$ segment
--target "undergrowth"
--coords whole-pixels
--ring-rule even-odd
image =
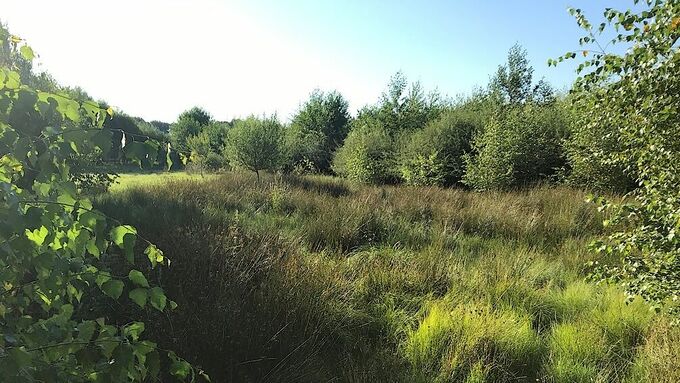
[[[564,187],[544,187],[512,192],[480,193],[430,187],[361,187],[331,177],[265,177],[259,182],[249,174],[230,173],[203,178],[181,178],[122,186],[96,199],[98,207],[108,214],[135,225],[141,234],[160,246],[172,261],[171,267],[155,277],[180,306],[170,317],[155,317],[149,330],[161,344],[176,349],[209,372],[215,381],[256,382],[503,382],[507,381],[592,382],[675,381],[678,377],[678,329],[637,301],[626,306],[618,289],[585,283],[582,265],[592,258],[585,245],[602,231],[600,214],[585,201],[585,193]],[[125,307],[111,311],[108,315],[124,316],[135,308]]]

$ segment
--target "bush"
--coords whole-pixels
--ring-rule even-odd
[[[437,119],[431,122],[422,130],[416,132],[409,137],[399,156],[399,170],[401,176],[407,184],[416,185],[452,185],[460,182],[464,172],[464,164],[463,155],[470,150],[470,143],[473,132],[480,129],[481,120],[471,113],[458,110],[449,110]]]
[[[283,159],[284,154],[283,137],[283,127],[275,117],[267,117],[260,119],[252,116],[244,120],[237,121],[232,129],[228,131],[225,153],[229,161],[233,164],[255,172],[259,179],[259,171],[264,170],[269,170],[271,171],[279,169]]]
[[[172,144],[174,148],[180,151],[188,151],[187,140],[191,137],[200,133],[204,127],[211,123],[212,119],[209,113],[202,109],[197,107],[195,107],[180,114],[177,121],[170,126],[169,132]]]
[[[557,105],[549,106],[528,105],[510,108],[500,113],[475,137],[473,145],[476,155],[466,157],[467,170],[463,178],[464,183],[478,190],[503,189],[531,184],[543,180],[550,180],[565,163],[562,142],[567,133],[567,120],[561,107]]]
[[[396,175],[394,162],[395,156],[395,146],[393,140],[380,125],[370,125],[366,124],[352,130],[345,141],[345,145],[337,151],[332,168],[336,173],[356,182],[378,184],[392,182],[396,179]]]
[[[330,172],[332,157],[335,151],[343,142],[348,133],[348,125],[350,118],[348,110],[348,103],[340,93],[336,92],[325,93],[317,90],[310,95],[309,100],[305,102],[292,120],[291,127],[287,132],[291,135],[292,143],[300,143],[300,146],[288,146],[292,149],[291,165],[295,167],[306,163],[312,166],[306,166],[322,172]]]
[[[613,163],[610,159],[614,154],[623,150],[616,136],[611,131],[610,127],[596,124],[578,124],[574,128],[570,138],[565,145],[565,149],[571,171],[568,180],[571,184],[599,191],[628,192],[636,187],[635,178],[625,172],[626,165]]]
[[[187,145],[191,153],[189,158],[191,162],[190,167],[201,172],[204,170],[214,171],[222,168],[225,161],[223,156],[214,151],[211,144],[212,144],[210,135],[208,131],[203,131],[197,135],[187,138]]]
[[[322,132],[306,129],[299,125],[295,124],[285,130],[284,144],[285,148],[285,162],[283,166],[283,170],[288,173],[304,174],[309,173],[314,173],[324,170],[322,165],[325,156],[329,154],[324,147],[325,136]]]

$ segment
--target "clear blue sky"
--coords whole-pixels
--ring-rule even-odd
[[[27,39],[40,56],[40,68],[49,71],[63,84],[81,86],[95,97],[100,98],[129,113],[149,119],[174,120],[181,111],[195,105],[203,106],[219,119],[228,119],[249,114],[276,113],[285,121],[314,88],[340,90],[349,100],[353,111],[366,104],[375,102],[392,74],[401,69],[411,80],[420,80],[427,90],[435,88],[451,96],[469,92],[476,86],[484,86],[515,42],[526,47],[537,78],[544,77],[559,89],[567,87],[575,77],[572,63],[556,68],[547,68],[546,60],[578,48],[578,39],[582,34],[574,20],[566,11],[567,6],[579,7],[597,21],[606,6],[629,7],[632,2],[592,0],[401,1],[349,0],[342,1],[208,0],[128,0],[108,1],[66,0],[57,2],[33,0],[3,0],[3,20],[13,32]]]

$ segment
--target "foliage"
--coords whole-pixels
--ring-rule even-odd
[[[323,132],[307,129],[299,124],[293,124],[285,129],[284,138],[284,144],[286,159],[284,169],[287,172],[291,172],[300,174],[311,173],[317,173],[321,171],[321,167],[330,153],[324,150],[326,138]]]
[[[210,145],[210,151],[216,154],[221,153],[226,143],[226,139],[228,131],[230,127],[229,123],[223,122],[219,122],[215,121],[210,123],[202,129],[201,133],[208,135],[208,141]]]
[[[160,351],[154,342],[144,339],[145,323],[133,320],[125,324],[108,321],[87,309],[92,303],[118,299],[124,294],[139,306],[165,311],[174,305],[167,300],[162,288],[150,285],[142,273],[134,269],[127,275],[116,275],[106,264],[118,259],[127,261],[131,267],[147,267],[135,259],[135,243],[145,242],[132,227],[108,219],[93,208],[89,200],[79,195],[76,184],[71,180],[68,158],[110,148],[111,132],[101,128],[112,112],[91,101],[79,102],[65,95],[36,90],[22,83],[22,76],[11,63],[3,62],[0,69],[0,170],[0,278],[3,284],[0,302],[0,380],[15,382],[52,381],[87,382],[142,381],[159,377],[160,354],[168,354],[171,373],[180,378],[193,378],[194,372],[188,363],[171,352]],[[12,117],[13,110],[28,106],[43,118],[56,114],[68,124],[45,127],[30,125],[37,121],[27,117],[23,122]],[[0,40],[6,49],[20,53],[29,63],[35,54],[17,37],[0,30]],[[125,147],[126,156],[143,163],[158,146],[150,142],[144,144],[133,142]],[[163,253],[153,244],[147,243],[145,253],[151,268],[167,263]],[[71,127],[88,121],[88,129]]]
[[[396,179],[395,159],[396,155],[395,144],[387,131],[379,124],[370,122],[351,130],[343,145],[336,153],[333,165],[334,172],[356,182],[378,184],[392,182]],[[359,118],[356,123],[363,122],[364,118]]]
[[[197,122],[200,126],[204,126],[209,124],[213,119],[210,113],[199,107],[192,107],[192,108],[183,112],[179,115],[178,120],[192,120]]]
[[[474,133],[481,130],[482,121],[476,113],[466,111],[461,107],[445,111],[439,118],[427,124],[423,130],[416,131],[408,138],[408,142],[401,150],[399,155],[400,163],[399,167],[401,176],[407,184],[416,185],[434,185],[447,186],[459,183],[464,173],[464,154],[471,150],[470,144]]]
[[[155,127],[160,131],[164,133],[169,133],[169,131],[171,124],[169,123],[156,120],[151,120],[153,121],[148,122]]]
[[[293,118],[286,134],[291,136],[289,145],[291,152],[291,167],[300,164],[309,163],[312,168],[321,172],[329,172],[334,151],[343,143],[348,131],[350,116],[348,110],[348,103],[340,93],[336,92],[325,93],[319,90],[315,90]]]
[[[548,104],[554,101],[554,92],[548,83],[542,80],[533,85],[533,74],[534,70],[527,57],[527,52],[518,43],[509,49],[506,65],[499,65],[496,73],[491,79],[489,85],[489,89],[492,96],[499,99],[501,103],[512,105],[518,105],[533,101],[542,104]]]
[[[629,175],[635,178],[639,186],[632,194],[633,200],[623,204],[599,199],[602,208],[613,212],[613,217],[606,222],[612,233],[604,240],[593,244],[594,248],[606,257],[595,269],[594,278],[603,278],[620,283],[632,297],[638,295],[655,304],[659,311],[664,305],[670,312],[680,312],[676,302],[680,295],[680,192],[680,72],[680,51],[677,46],[680,35],[680,1],[659,1],[635,2],[641,6],[639,11],[605,9],[603,22],[595,29],[578,8],[570,10],[586,34],[579,42],[587,47],[580,52],[587,59],[578,66],[580,76],[574,85],[575,105],[581,112],[581,123],[587,129],[609,132],[616,140],[613,150],[607,154],[606,162],[623,169]],[[624,54],[605,53],[599,38],[609,27],[617,32],[610,44],[623,44],[627,49]],[[576,52],[570,52],[554,62],[576,57]]]
[[[135,116],[134,120],[141,134],[149,138],[158,142],[169,142],[170,138],[168,132],[162,130],[151,122],[148,122],[141,118]]]
[[[171,125],[169,131],[173,147],[180,152],[188,152],[187,141],[190,137],[199,134],[203,129],[206,126],[212,122],[212,116],[202,108],[195,107],[180,114],[177,121]]]
[[[426,95],[420,83],[416,82],[408,86],[407,79],[401,72],[397,72],[389,81],[386,91],[382,93],[379,103],[373,107],[360,112],[359,119],[365,114],[375,118],[387,133],[394,137],[398,136],[401,132],[421,129],[431,120],[437,117],[444,105],[438,93],[434,92]]]
[[[549,180],[565,163],[562,147],[562,142],[567,132],[568,125],[563,112],[559,105],[539,106],[531,104],[511,108],[496,115],[492,120],[474,139],[473,145],[475,154],[466,156],[466,172],[462,179],[464,183],[477,190],[504,189],[531,184],[541,180]]]
[[[426,96],[420,84],[416,82],[408,86],[407,78],[399,71],[390,80],[378,103],[360,110],[357,117],[350,124],[350,132],[344,144],[336,153],[333,164],[333,171],[355,181],[367,183],[390,183],[398,181],[400,172],[398,168],[398,150],[413,132],[423,129],[429,121],[436,119],[446,106],[437,93],[433,92]],[[427,153],[421,160],[426,162],[432,153]]]
[[[570,170],[567,181],[574,185],[587,188],[596,191],[607,191],[621,193],[632,191],[636,186],[635,179],[626,172],[627,165],[610,161],[613,154],[622,150],[615,131],[608,125],[599,124],[595,126],[588,124],[574,123],[569,138],[564,144]],[[582,117],[574,120],[582,121]]]
[[[197,135],[189,137],[187,141],[187,146],[190,152],[190,160],[194,167],[195,165],[200,171],[207,170],[217,170],[220,166],[219,160],[216,164],[214,160],[215,155],[222,157],[212,151],[210,137],[205,130]]]
[[[206,367],[215,381],[317,382],[322,381],[407,382],[460,381],[485,378],[489,381],[526,380],[548,382],[579,376],[602,382],[671,381],[663,374],[679,367],[675,349],[647,349],[651,330],[658,346],[673,331],[656,325],[655,318],[641,299],[625,305],[620,289],[583,282],[582,264],[593,256],[584,245],[602,231],[601,216],[582,191],[562,186],[539,187],[519,191],[479,193],[450,188],[357,185],[347,180],[318,175],[301,177],[264,174],[258,183],[255,174],[228,172],[218,177],[189,177],[182,173],[133,175],[125,187],[97,198],[97,207],[135,226],[166,250],[174,266],[162,272],[167,293],[177,297],[180,308],[172,313],[172,326],[148,326],[168,346]],[[632,361],[648,378],[630,381]]]
[[[274,116],[261,118],[261,119],[251,116],[244,120],[240,120],[235,123],[233,128],[229,130],[227,137],[227,142],[225,150],[226,156],[231,164],[243,167],[256,173],[258,177],[261,170],[278,170],[284,157],[283,134],[283,127]]]

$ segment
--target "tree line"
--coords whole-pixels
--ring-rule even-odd
[[[258,173],[262,171],[304,174],[315,173],[338,175],[362,183],[468,187],[477,190],[508,189],[543,183],[563,182],[598,190],[629,191],[634,185],[634,178],[624,172],[625,166],[608,163],[606,155],[618,149],[611,136],[578,125],[578,111],[574,108],[570,95],[557,92],[543,79],[536,81],[525,50],[517,44],[509,50],[506,63],[500,65],[485,87],[474,90],[471,95],[451,99],[436,92],[426,92],[419,82],[410,83],[400,71],[393,76],[378,101],[359,110],[355,117],[350,115],[347,100],[338,92],[314,91],[286,125],[275,116],[252,116],[227,122],[215,121],[208,112],[198,107],[185,111],[169,128],[170,145],[185,156],[187,166],[203,170],[243,168]]]

